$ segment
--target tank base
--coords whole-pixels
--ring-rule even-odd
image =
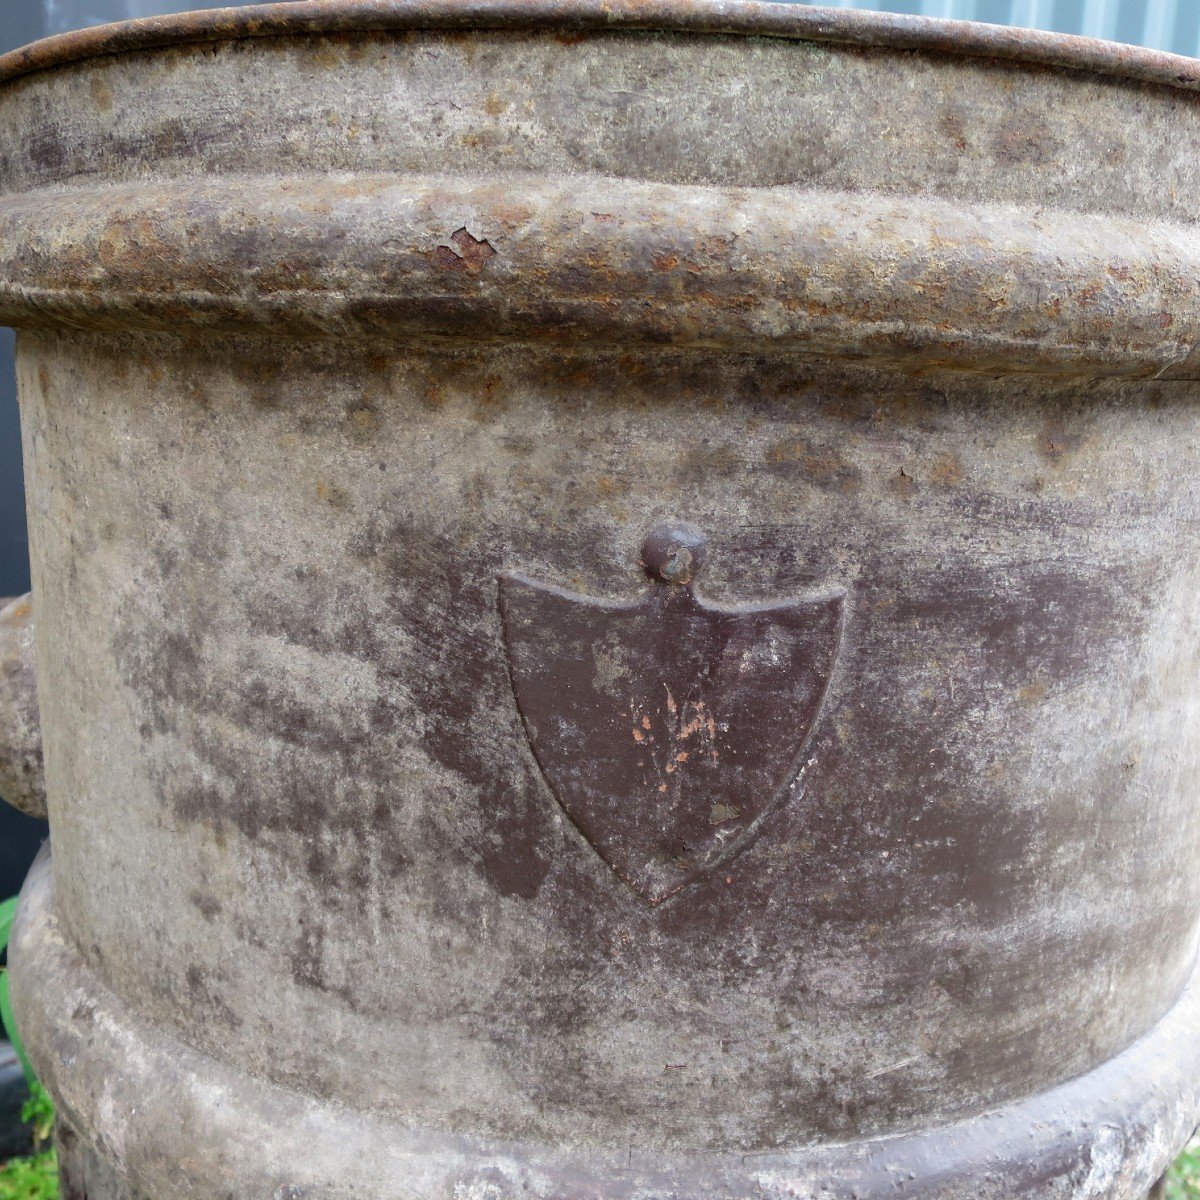
[[[14,997],[34,1064],[60,1107],[65,1200],[210,1200],[214,1196],[260,1197],[269,1200],[391,1200],[399,1194],[533,1200],[733,1200],[747,1195],[782,1200],[811,1195],[826,1200],[1017,1200],[1143,1200],[1194,1131],[1200,1106],[1200,974],[1195,973],[1181,998],[1147,1035],[1093,1072],[1019,1103],[936,1129],[904,1136],[754,1155],[645,1153],[504,1144],[419,1132],[278,1087],[198,1052],[150,1025],[105,986],[75,951],[54,914],[52,862],[44,852],[26,883],[13,943]]]
[[[141,1200],[118,1180],[99,1156],[85,1146],[74,1133],[60,1123],[56,1138],[59,1156],[60,1180],[60,1200]],[[1167,1195],[1167,1177],[1163,1176],[1147,1195],[1146,1200],[1163,1200]]]
[[[56,1126],[54,1139],[59,1171],[59,1200],[143,1200],[120,1179],[102,1157],[88,1146],[65,1122],[59,1120]]]

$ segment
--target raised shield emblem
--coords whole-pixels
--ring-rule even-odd
[[[696,594],[693,581],[705,558],[705,539],[694,527],[674,523],[654,530],[643,544],[642,561],[654,584],[633,601],[592,598],[511,573],[500,577],[501,607],[513,689],[536,760],[560,806],[612,870],[651,905],[660,903],[734,856],[752,840],[764,817],[788,792],[801,769],[804,752],[822,708],[841,641],[844,591],[763,604],[712,605]]]

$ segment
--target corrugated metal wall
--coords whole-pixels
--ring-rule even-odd
[[[831,7],[875,8],[887,11],[1009,24],[1118,40],[1200,56],[1200,2],[1196,0],[890,0],[863,3],[858,0],[824,0]],[[45,0],[0,0],[0,23],[9,6],[41,9],[45,33],[55,33],[103,21],[207,6],[200,0]]]
[[[1195,0],[898,0],[861,3],[856,0],[825,0],[827,7],[866,8],[901,13],[991,22],[1111,39],[1200,57],[1200,4]]]

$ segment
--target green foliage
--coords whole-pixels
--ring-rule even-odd
[[[48,1141],[52,1133],[56,1113],[52,1099],[40,1083],[36,1081],[31,1085],[30,1097],[22,1108],[21,1119],[32,1126],[32,1133],[35,1146],[40,1147]]]
[[[17,897],[13,897],[0,903],[0,953],[6,948],[10,937],[12,925],[14,920],[17,907]]]
[[[27,1157],[13,1159],[0,1167],[0,1200],[58,1200],[59,1192],[58,1167],[54,1150],[46,1147],[52,1134],[55,1115],[53,1104],[48,1094],[40,1084],[34,1082],[31,1086],[31,1094],[21,1113],[22,1119],[31,1124],[35,1152]]]
[[[53,1103],[49,1095],[35,1078],[18,1036],[9,994],[7,968],[0,972],[0,1021],[20,1058],[30,1085],[30,1096],[21,1113],[22,1119],[31,1125],[35,1153],[28,1157],[13,1159],[0,1166],[0,1200],[57,1200],[59,1194],[57,1161],[54,1150],[46,1147],[52,1134],[55,1115]],[[14,898],[0,903],[0,953],[7,948],[18,901]]]
[[[29,1157],[14,1159],[0,1167],[0,1200],[57,1200],[59,1194],[57,1162],[53,1150],[48,1150]]]
[[[1192,1142],[1184,1152],[1176,1161],[1169,1175],[1166,1192],[1166,1200],[1200,1200],[1200,1139]]]
[[[12,1044],[20,1060],[27,1080],[32,1088],[36,1083],[36,1079],[19,1036],[12,1007],[7,968],[0,971],[0,1026]],[[4,952],[7,948],[17,907],[17,897],[0,902],[0,953]]]

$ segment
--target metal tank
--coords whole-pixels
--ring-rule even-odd
[[[986,26],[725,0],[312,0],[130,23],[64,36],[0,58],[0,320],[16,324],[33,557],[40,726],[30,717],[31,617],[20,603],[2,616],[7,770],[36,810],[40,737],[53,845],[27,883],[13,945],[14,1005],[34,1063],[60,1106],[67,1195],[98,1200],[550,1200],[1127,1198],[1145,1196],[1200,1113],[1199,873],[1200,439],[1200,64],[1151,51]]]

